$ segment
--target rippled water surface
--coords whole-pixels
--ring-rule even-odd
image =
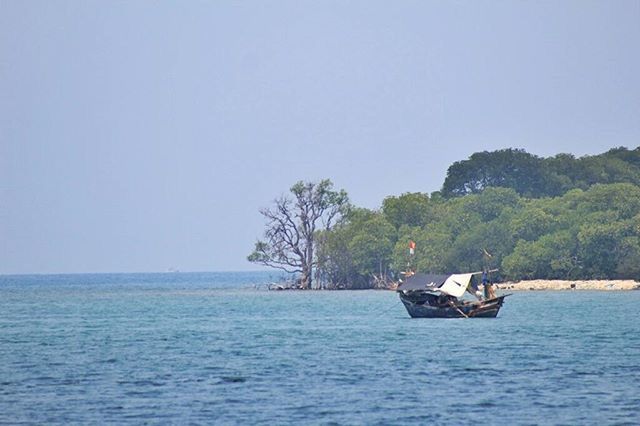
[[[392,291],[301,292],[269,292],[254,286],[269,281],[269,274],[232,273],[179,274],[0,276],[0,423],[93,423],[138,424],[143,423],[300,424],[640,424],[640,292],[534,292],[509,296],[497,319],[410,319]]]

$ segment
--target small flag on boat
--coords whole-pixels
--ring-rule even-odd
[[[410,240],[409,243],[409,249],[410,255],[414,255],[415,251],[416,243],[414,241]]]

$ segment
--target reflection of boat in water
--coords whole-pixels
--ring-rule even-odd
[[[447,318],[496,317],[506,295],[496,296],[490,292],[488,299],[478,296],[476,276],[483,273],[476,273],[441,275],[416,273],[406,278],[397,288],[400,298],[411,317],[416,318]],[[475,296],[477,300],[466,300],[462,298],[466,291]]]

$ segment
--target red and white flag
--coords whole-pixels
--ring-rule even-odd
[[[416,244],[414,241],[410,240],[409,243],[409,251],[410,255],[414,255],[415,254],[415,250]]]

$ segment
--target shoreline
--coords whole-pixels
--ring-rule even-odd
[[[573,291],[577,290],[618,291],[625,291],[640,290],[640,282],[632,280],[523,280],[525,281],[496,283],[495,285],[497,290],[521,291]]]
[[[628,280],[539,280],[510,281],[494,283],[495,289],[502,291],[629,291],[640,290],[640,281]],[[272,283],[271,285],[267,285],[267,289],[271,291],[308,291],[312,292],[321,291],[356,291],[367,290],[390,291],[396,291],[396,286],[391,286],[384,288],[365,288],[351,289],[347,288],[313,289],[302,289],[295,287],[288,287],[284,285]],[[479,289],[482,291],[481,284]]]

